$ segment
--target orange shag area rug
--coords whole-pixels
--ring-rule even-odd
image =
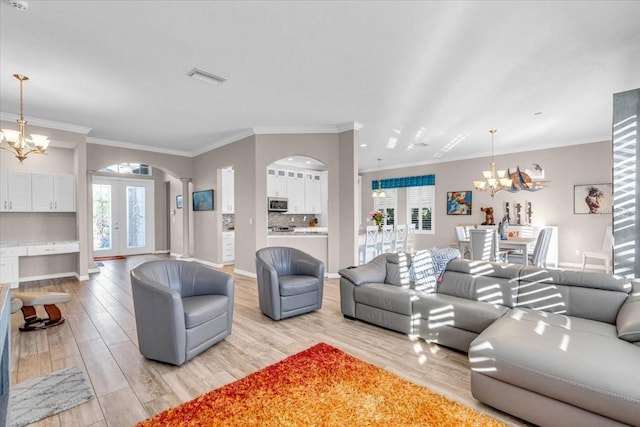
[[[142,427],[161,426],[381,426],[387,427],[414,426],[503,426],[499,422],[481,413],[398,377],[380,368],[362,361],[324,343],[321,343],[243,378],[155,416],[137,425]]]

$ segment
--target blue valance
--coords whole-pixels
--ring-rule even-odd
[[[372,181],[372,190],[376,190],[380,188],[385,189],[400,188],[407,187],[420,186],[435,185],[435,174],[427,175],[407,177],[376,180]]]

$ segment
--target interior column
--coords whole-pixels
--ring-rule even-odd
[[[189,226],[189,220],[191,209],[190,197],[189,188],[189,183],[193,180],[190,178],[179,178],[182,183],[183,205],[183,247],[182,254],[179,258],[191,258],[190,249]]]

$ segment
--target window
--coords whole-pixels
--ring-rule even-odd
[[[136,163],[121,163],[119,164],[115,164],[100,170],[99,172],[111,173],[118,174],[129,174],[151,176],[151,168],[147,165]]]
[[[383,225],[395,225],[395,214],[397,210],[397,189],[385,189],[386,197],[380,197],[374,198],[374,210],[381,211],[386,214],[386,218],[384,220]]]
[[[407,210],[408,214],[407,223],[415,224],[416,232],[424,234],[434,234],[433,219],[435,186],[431,185],[425,186],[407,187]]]

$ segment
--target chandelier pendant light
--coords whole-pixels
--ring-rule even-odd
[[[49,144],[48,137],[43,135],[31,134],[30,138],[26,138],[25,129],[27,122],[24,118],[23,109],[23,82],[30,79],[26,76],[21,74],[13,74],[13,77],[19,80],[20,87],[19,96],[20,116],[17,121],[18,125],[18,130],[8,129],[2,129],[0,133],[0,148],[12,152],[21,164],[31,154],[45,154]]]
[[[386,192],[382,189],[381,184],[380,177],[379,177],[381,166],[381,160],[383,160],[379,158],[377,159],[379,164],[378,169],[377,180],[378,186],[377,184],[377,189],[373,190],[372,195],[373,198],[378,198],[382,197],[382,198],[386,197]]]
[[[474,181],[474,186],[477,191],[484,191],[489,193],[492,198],[500,191],[510,189],[512,184],[512,180],[509,174],[504,170],[496,170],[496,165],[494,159],[494,135],[497,131],[497,129],[490,129],[492,146],[491,151],[490,171],[483,171],[484,180],[478,180]]]

